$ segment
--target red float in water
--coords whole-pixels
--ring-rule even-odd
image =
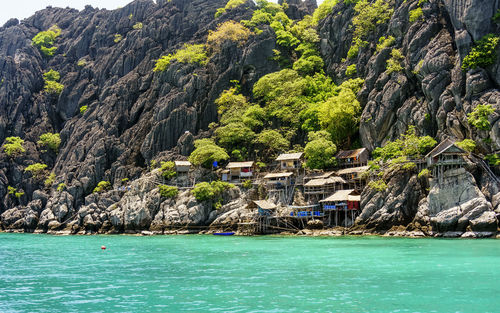
[[[106,246],[101,246],[101,249],[104,250],[106,249]]]

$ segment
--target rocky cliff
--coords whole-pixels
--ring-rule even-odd
[[[215,99],[235,80],[240,82],[242,92],[250,98],[253,85],[264,75],[281,69],[272,50],[277,49],[275,34],[270,27],[264,27],[258,36],[252,36],[242,45],[226,41],[205,65],[174,63],[165,72],[153,72],[156,60],[188,43],[204,43],[208,33],[224,21],[249,19],[256,7],[251,0],[215,19],[216,9],[226,6],[226,0],[137,0],[122,8],[112,11],[87,7],[83,10],[48,8],[23,21],[9,20],[0,30],[0,142],[13,135],[24,139],[25,153],[14,157],[0,151],[0,224],[3,229],[19,229],[27,231],[112,232],[143,231],[162,232],[172,226],[191,225],[230,224],[250,214],[246,209],[248,194],[233,190],[225,194],[222,208],[214,211],[211,203],[198,203],[189,192],[182,192],[176,201],[160,198],[153,182],[159,175],[148,171],[150,160],[166,160],[188,155],[193,149],[193,140],[210,134],[209,124],[218,120]],[[325,64],[325,72],[338,84],[345,80],[347,67],[355,63],[357,75],[365,80],[358,97],[362,107],[358,137],[363,145],[371,150],[395,139],[411,125],[415,125],[421,135],[429,135],[439,140],[449,137],[474,139],[481,154],[499,153],[500,144],[500,52],[492,65],[464,71],[462,65],[465,57],[482,37],[490,33],[499,34],[500,26],[492,20],[500,4],[490,0],[397,0],[388,2],[393,12],[388,19],[368,31],[356,57],[347,57],[355,33],[351,23],[358,13],[352,4],[339,1],[317,27],[320,39],[318,47]],[[434,232],[496,232],[496,212],[500,213],[500,186],[485,169],[474,167],[468,172],[447,173],[445,180],[450,184],[438,185],[418,179],[416,173],[388,173],[389,189],[383,193],[367,189],[363,193],[362,213],[356,222],[355,228],[385,232],[394,227],[430,234]],[[48,29],[56,24],[61,30],[55,55],[48,59],[30,41],[37,33]],[[490,130],[479,130],[468,124],[467,115],[481,104],[491,104],[495,112],[488,117]],[[289,0],[286,14],[297,21],[316,9],[315,1]],[[50,187],[24,171],[27,165],[38,162],[46,164],[56,176]],[[57,97],[44,92],[43,74],[50,69],[59,71],[64,89]],[[40,135],[49,132],[60,133],[61,143],[58,153],[41,149],[36,143]],[[386,64],[395,48],[402,53],[401,70],[388,74]],[[92,194],[99,181],[111,181],[113,191],[101,194]],[[132,191],[124,192],[118,190],[124,178],[130,178]],[[419,7],[423,16],[410,23],[409,13]],[[393,44],[377,48],[380,38],[394,37]],[[8,185],[20,193],[16,197],[9,193]],[[61,182],[67,186],[63,191],[56,190]]]

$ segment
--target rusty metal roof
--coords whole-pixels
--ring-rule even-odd
[[[435,157],[445,152],[451,148],[453,147],[453,148],[458,151],[456,153],[460,154],[464,154],[468,153],[464,150],[455,145],[455,141],[450,139],[446,139],[439,144],[431,151],[426,155],[426,158],[431,157]]]
[[[337,153],[336,158],[342,158],[340,159],[348,158],[352,158],[356,157],[366,150],[366,148],[359,148],[361,149],[347,150],[342,150]]]

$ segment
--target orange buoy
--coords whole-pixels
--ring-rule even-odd
[[[101,249],[104,250],[106,249],[106,246],[102,245],[104,246],[101,246]]]

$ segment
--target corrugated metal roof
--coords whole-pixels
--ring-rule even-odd
[[[178,166],[191,166],[191,163],[188,161],[174,161],[175,165]]]
[[[293,175],[293,173],[291,172],[285,172],[283,173],[270,173],[265,176],[264,175],[264,179],[277,178],[285,177],[289,177]]]
[[[328,178],[332,176],[332,175],[336,173],[332,171],[331,172],[327,172],[321,175],[314,177],[316,179],[324,178]]]
[[[342,150],[337,153],[336,158],[352,158],[357,156],[366,150],[366,148],[359,148],[361,149],[347,150]]]
[[[426,158],[431,157],[435,157],[441,154],[452,147],[454,147],[460,151],[459,153],[464,153],[464,154],[468,153],[464,150],[455,145],[455,141],[450,139],[446,139],[440,143],[431,151],[426,155]]]
[[[294,153],[280,154],[276,160],[277,161],[295,160],[297,160],[301,158],[303,154],[302,152],[298,153]]]
[[[237,168],[252,167],[254,163],[253,161],[248,161],[244,162],[231,162],[225,167],[229,169],[233,168]]]
[[[311,180],[304,185],[305,186],[310,187],[321,186],[329,184],[340,183],[346,183],[346,181],[340,177],[336,176],[334,177],[330,177],[325,179],[323,178],[319,179],[315,179]]]
[[[348,168],[342,169],[337,171],[337,175],[340,175],[352,173],[361,173],[367,170],[368,170],[369,167],[367,166],[361,166],[363,167],[358,167]]]
[[[343,201],[347,201],[349,196],[354,190],[355,189],[349,189],[347,190],[339,190],[330,196],[320,201],[321,202],[332,202]]]
[[[269,210],[275,209],[277,206],[273,203],[270,202],[266,200],[255,200],[257,201],[253,201],[259,208]]]

